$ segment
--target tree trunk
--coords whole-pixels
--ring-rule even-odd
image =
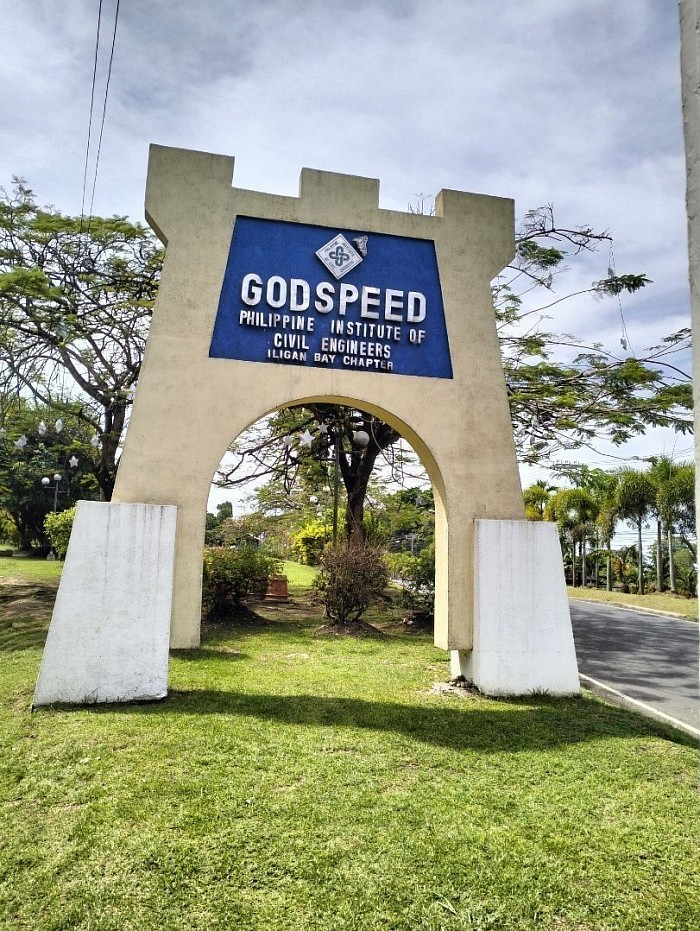
[[[581,540],[581,585],[584,589],[587,584],[587,577],[586,554],[586,544],[585,533]]]
[[[114,402],[112,407],[105,411],[104,420],[104,433],[101,439],[100,457],[97,474],[102,501],[110,501],[112,497],[116,478],[117,465],[116,458],[119,448],[120,439],[124,427],[127,407],[125,402]]]
[[[594,570],[595,574],[595,588],[598,589],[599,587],[600,565],[600,540],[597,533],[595,535],[595,544],[596,550]]]
[[[341,474],[346,488],[347,500],[345,527],[347,539],[364,540],[364,505],[368,484],[372,474],[377,456],[380,451],[379,447],[372,444],[362,451],[352,450],[349,455],[343,452],[340,458]]]
[[[669,526],[667,529],[669,569],[669,588],[671,593],[676,594],[675,568],[673,548],[674,542],[672,527]]]
[[[657,583],[657,592],[661,592],[664,590],[663,581],[663,565],[662,542],[662,530],[661,521],[657,519],[657,544],[656,561]]]
[[[607,540],[606,543],[607,552],[606,561],[606,589],[608,592],[612,592],[612,565],[611,544],[611,540]]]
[[[642,522],[640,519],[638,522],[638,583],[637,587],[638,593],[643,595],[645,593],[644,586],[643,563],[642,540]]]

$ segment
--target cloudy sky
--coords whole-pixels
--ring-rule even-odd
[[[561,225],[587,224],[613,233],[616,271],[646,272],[655,285],[622,301],[625,320],[635,352],[689,322],[677,5],[669,0],[355,0],[212,0],[198,3],[181,0],[121,0],[94,212],[142,218],[147,151],[150,142],[236,155],[235,185],[276,193],[295,194],[302,165],[380,178],[382,207],[405,210],[419,193],[432,195],[443,187],[515,198],[517,213],[551,202]],[[43,201],[75,215],[81,208],[98,0],[0,0],[3,52],[0,62],[0,184],[22,175]],[[550,325],[619,348],[621,328],[618,305],[586,298],[564,305]],[[581,264],[555,282],[557,297],[604,276],[610,256],[605,248],[596,259]],[[102,104],[116,0],[103,0],[102,51],[97,74],[97,116]],[[660,434],[628,447],[628,455],[690,450],[690,440]]]

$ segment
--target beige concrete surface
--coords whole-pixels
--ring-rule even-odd
[[[436,644],[447,649],[470,650],[472,645],[473,583],[472,539],[474,518],[517,519],[525,516],[489,284],[513,256],[514,244],[512,200],[444,190],[437,196],[435,217],[379,209],[379,184],[374,180],[304,169],[297,199],[232,188],[234,160],[227,157],[156,146],[151,147],[146,200],[147,219],[167,246],[163,275],[116,484],[114,501],[178,505],[171,644],[175,648],[195,647],[199,643],[202,555],[206,506],[211,480],[229,444],[247,427],[276,408],[314,401],[353,405],[380,416],[398,429],[418,453],[432,481],[436,507]],[[317,368],[208,358],[208,354],[233,227],[239,215],[433,240],[439,267],[454,379],[405,376],[393,373]]]

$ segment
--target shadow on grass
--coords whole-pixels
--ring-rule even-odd
[[[496,704],[484,699],[458,699],[444,707],[369,701],[355,698],[297,695],[248,694],[216,690],[194,689],[180,692],[174,690],[160,706],[151,706],[150,713],[246,716],[283,725],[358,729],[392,733],[446,749],[490,752],[544,750],[612,737],[636,737],[654,734],[683,741],[682,736],[624,711],[581,698],[562,699],[542,698],[503,701]]]
[[[2,579],[0,583],[0,653],[43,647],[56,594],[57,584],[18,579]]]
[[[249,658],[249,656],[241,651],[228,647],[224,646],[218,649],[211,644],[190,650],[182,649],[170,651],[171,656],[178,659],[190,662],[194,661],[213,660],[235,661]]]
[[[3,622],[0,626],[0,653],[6,653],[31,649],[42,649],[46,639],[48,628],[48,620],[30,618],[11,622],[13,623]]]

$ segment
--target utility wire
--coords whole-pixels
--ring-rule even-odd
[[[85,203],[88,179],[89,159],[93,119],[96,84],[99,50],[102,9],[102,0],[99,0],[98,14],[95,45],[93,69],[89,116],[87,139],[85,157],[81,210],[80,232],[82,235],[85,212]]]
[[[115,12],[108,69],[103,103],[99,137],[95,163],[95,169],[91,195],[88,228],[92,217],[95,194],[103,136],[112,70],[119,14],[120,0],[116,0]]]
[[[98,65],[99,61],[102,23],[103,0],[99,0],[97,21],[89,117],[84,169],[81,209],[80,232],[82,236],[85,225],[85,210],[88,187],[88,180],[94,123]],[[107,105],[113,64],[120,5],[120,0],[116,0],[114,19],[112,30],[111,45],[102,108],[97,148],[95,160],[87,225],[87,231],[89,232],[94,205],[95,195],[106,116]]]
[[[631,342],[623,314],[620,292],[618,290],[617,295],[618,308],[621,324],[621,334],[620,343],[623,349],[631,354],[633,353]],[[608,278],[616,277],[615,261],[612,243],[609,248]]]

